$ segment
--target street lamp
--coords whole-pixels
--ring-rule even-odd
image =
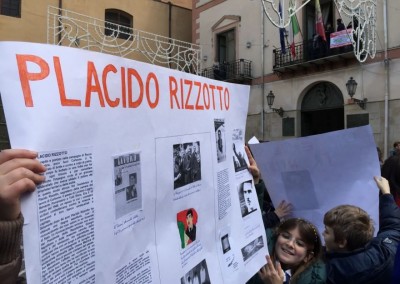
[[[349,77],[351,78],[347,81],[346,86],[348,93],[348,95],[352,98],[350,99],[358,105],[363,109],[365,110],[367,101],[367,97],[362,100],[357,99],[353,98],[354,95],[356,91],[358,83],[352,78],[354,77]]]
[[[272,108],[273,103],[275,98],[275,96],[271,90],[268,94],[267,97],[267,103],[270,109],[274,112],[279,113],[277,114],[281,117],[283,117],[284,113],[284,111],[282,107],[278,108]]]

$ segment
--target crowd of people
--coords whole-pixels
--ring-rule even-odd
[[[314,33],[309,41],[308,47],[310,59],[316,59],[334,54],[340,53],[347,52],[352,50],[352,45],[343,46],[338,48],[331,49],[331,44],[330,40],[331,38],[331,34],[335,32],[335,30],[331,23],[327,23],[325,26],[325,30],[324,32],[325,38],[320,34]],[[353,28],[353,21],[356,29],[358,26],[358,21],[355,17],[352,22],[351,20],[346,28],[341,18],[338,18],[336,22],[337,24],[336,29],[336,33],[344,30]],[[355,42],[356,40],[355,36],[354,38]]]
[[[260,204],[264,212],[263,217],[268,243],[269,254],[266,258],[266,264],[247,282],[251,284],[255,283],[280,284],[303,284],[336,283],[336,284],[400,283],[400,209],[395,200],[399,196],[400,156],[400,143],[395,142],[393,154],[382,165],[382,176],[373,177],[379,192],[379,212],[380,220],[377,235],[373,238],[375,228],[372,220],[366,211],[361,208],[350,205],[340,205],[326,212],[323,220],[325,229],[322,234],[325,246],[323,246],[321,236],[314,224],[302,218],[287,218],[291,212],[291,205],[282,201],[275,209],[268,198],[268,192],[261,178],[259,169],[249,149],[245,147],[249,162],[248,169],[252,174]],[[16,284],[21,264],[21,238],[23,222],[20,205],[21,196],[35,190],[36,186],[44,181],[46,168],[36,159],[38,153],[26,150],[11,149],[0,151],[0,281],[4,284]],[[197,146],[191,153],[193,144],[184,148],[186,155],[180,151],[175,156],[191,160],[199,150]],[[378,190],[366,194],[378,194]],[[190,180],[196,179],[191,172]]]

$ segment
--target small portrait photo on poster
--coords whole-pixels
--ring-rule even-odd
[[[123,181],[122,178],[122,170],[119,168],[115,168],[115,186],[117,186],[121,185]]]
[[[247,164],[245,156],[246,156],[244,149],[243,138],[243,130],[239,129],[234,129],[233,132],[232,136],[233,146],[232,144],[233,150],[233,160],[235,172],[238,172],[247,169]]]
[[[241,210],[242,217],[244,217],[257,210],[257,206],[258,200],[256,193],[251,180],[249,180],[239,184],[238,189],[238,193]]]
[[[227,233],[226,235],[225,235],[221,238],[221,242],[222,248],[224,254],[229,251],[231,250],[230,244],[229,241],[229,237]]]
[[[173,145],[174,181],[174,189],[176,189],[195,182],[201,180],[201,165],[200,142],[198,141],[194,142]]]
[[[136,173],[133,173],[129,174],[129,185],[130,186],[126,187],[126,199],[127,201],[133,199],[137,197],[137,190],[136,186],[137,182],[137,175]]]
[[[225,123],[223,119],[215,119],[214,122],[215,133],[216,139],[217,159],[218,163],[223,162],[226,160],[226,150],[225,131]]]
[[[189,209],[181,211],[177,213],[177,224],[181,243],[181,247],[182,249],[194,242],[196,239],[196,232],[197,228],[196,226],[198,219],[198,215],[195,209],[193,208],[189,208]]]
[[[238,150],[241,147],[236,147],[235,143],[233,143],[233,151],[234,155],[233,156],[233,160],[234,164],[235,172],[238,172],[247,169],[247,164],[244,157],[244,151]]]

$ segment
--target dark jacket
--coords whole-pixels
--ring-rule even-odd
[[[370,284],[391,283],[394,259],[398,245],[400,241],[400,210],[395,203],[393,196],[389,194],[380,195],[379,213],[380,217],[380,228],[377,237],[373,238],[365,247],[349,252],[339,253],[326,253],[327,267],[327,283],[344,284],[348,283],[355,284]]]
[[[389,183],[391,193],[395,196],[395,200],[399,207],[400,205],[400,156],[398,155],[397,155],[389,157],[382,166],[381,171],[381,175],[387,179]]]
[[[263,180],[260,180],[258,184],[255,185],[256,190],[260,207],[260,208],[262,212],[262,216],[265,229],[266,228],[273,228],[279,225],[280,221],[279,217],[274,213],[275,209],[270,198]]]
[[[21,248],[20,250],[21,243],[23,220],[21,214],[18,219],[14,221],[1,221],[0,224],[0,284],[13,284],[18,283],[17,279],[21,266]]]
[[[397,249],[396,258],[395,256],[394,265],[392,280],[391,284],[396,284],[400,283],[400,244]]]
[[[290,283],[297,284],[326,284],[326,272],[325,265],[322,260],[318,260],[310,266],[304,271],[298,277],[297,281]],[[268,247],[270,253],[272,253],[276,242],[276,238],[274,233],[272,229],[267,229],[266,232]],[[246,284],[261,284],[263,283],[260,277],[256,273]]]

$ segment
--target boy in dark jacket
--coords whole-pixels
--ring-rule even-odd
[[[374,227],[373,222],[367,213],[362,209],[358,207],[350,205],[342,205],[334,208],[327,212],[324,217],[325,230],[323,233],[326,247],[327,283],[354,284],[391,283],[393,264],[397,247],[400,241],[400,209],[396,204],[393,197],[390,193],[388,181],[384,178],[375,176],[375,180],[381,192],[379,204],[380,227],[377,236],[373,238]]]

